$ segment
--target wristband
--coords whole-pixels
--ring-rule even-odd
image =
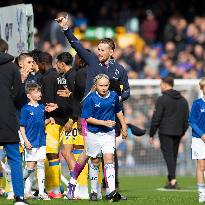
[[[71,28],[68,26],[66,27],[62,27],[63,32],[64,31],[66,31]]]

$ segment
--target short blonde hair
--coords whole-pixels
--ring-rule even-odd
[[[200,89],[201,88],[203,88],[205,84],[205,77],[202,77],[199,82]]]

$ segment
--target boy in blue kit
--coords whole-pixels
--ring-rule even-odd
[[[44,161],[46,157],[46,143],[45,124],[50,123],[48,122],[54,123],[54,119],[50,118],[45,120],[45,109],[44,105],[38,103],[41,99],[41,89],[39,85],[35,83],[28,83],[25,88],[26,95],[30,102],[24,106],[21,111],[20,118],[20,130],[25,143],[25,155],[26,167],[23,174],[25,181],[34,171],[36,165],[37,169],[37,173],[39,192],[39,199],[44,200],[50,200],[46,193],[44,193],[45,172],[44,169]],[[25,193],[28,194],[30,193]]]
[[[204,181],[205,161],[205,77],[204,77],[200,79],[199,85],[201,90],[203,94],[203,97],[198,99],[193,102],[191,112],[190,111],[189,123],[192,129],[192,143],[191,145],[192,159],[197,159],[196,177],[198,189],[199,197],[199,203],[205,203],[205,186]]]
[[[119,201],[121,197],[119,193],[115,189],[115,170],[114,166],[113,157],[115,149],[115,130],[114,130],[116,122],[115,121],[115,114],[116,114],[122,126],[121,134],[124,140],[127,136],[127,128],[122,111],[120,106],[119,99],[118,95],[113,91],[109,91],[109,77],[104,74],[98,74],[94,80],[94,84],[96,91],[92,92],[85,100],[83,107],[82,114],[82,118],[85,118],[87,122],[88,133],[85,139],[86,154],[87,158],[91,157],[91,159],[96,166],[96,171],[93,175],[94,180],[91,179],[91,183],[92,187],[91,194],[96,195],[95,200],[97,197],[97,189],[99,165],[100,162],[99,155],[103,154],[104,166],[105,171],[106,169],[106,177],[108,185],[110,192],[110,201]],[[68,188],[68,194],[67,192],[68,199],[72,199],[75,188],[76,180],[82,170],[84,166],[86,161],[82,162],[76,164],[74,169],[73,176],[70,181]],[[91,201],[93,197],[92,195]]]

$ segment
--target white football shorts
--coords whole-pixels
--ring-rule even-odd
[[[25,161],[37,161],[46,159],[46,146],[42,146],[38,148],[32,148],[31,150],[25,149],[24,155],[25,157]]]
[[[205,159],[205,144],[202,140],[201,138],[192,137],[191,149],[191,153],[192,159]]]
[[[86,155],[94,158],[99,157],[101,154],[110,153],[114,154],[115,148],[115,131],[113,131],[106,133],[92,133],[88,131],[85,140]]]

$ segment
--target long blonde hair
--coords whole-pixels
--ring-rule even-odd
[[[98,80],[104,78],[108,80],[109,82],[109,77],[107,75],[103,74],[98,74],[93,80],[93,84],[90,91],[88,92],[86,96],[82,99],[81,104],[87,97],[87,95],[88,97],[91,93],[96,91],[96,85]]]

